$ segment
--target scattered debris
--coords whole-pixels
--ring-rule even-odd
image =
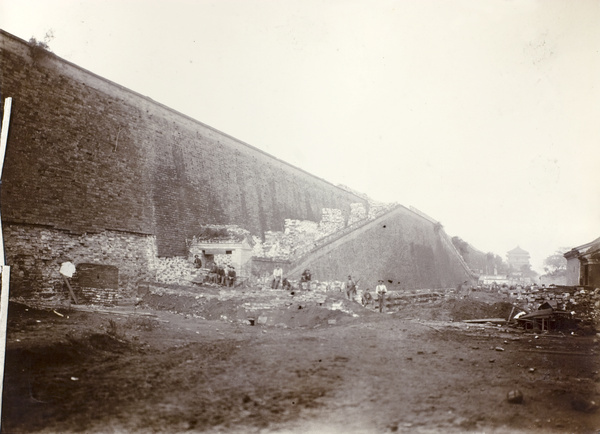
[[[538,310],[518,317],[515,316],[518,324],[526,330],[538,330],[545,331],[569,328],[576,320],[572,318],[572,313],[562,310],[555,310],[550,303],[543,303]],[[538,335],[534,337],[538,340]]]
[[[523,402],[523,395],[521,391],[517,389],[508,392],[507,396],[507,400],[509,403],[520,404]]]
[[[592,413],[598,410],[599,406],[595,401],[580,397],[572,399],[571,404],[572,408],[577,411],[589,413]]]
[[[484,318],[486,319],[481,319],[463,320],[463,322],[468,323],[473,323],[477,324],[482,323],[500,324],[504,324],[507,322],[506,319],[502,318]]]

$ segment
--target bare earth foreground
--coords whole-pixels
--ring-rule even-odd
[[[560,432],[593,433],[600,431],[599,337],[556,333],[538,334],[504,326],[466,324],[460,321],[468,318],[508,317],[511,305],[496,294],[479,294],[407,306],[399,311],[383,315],[344,299],[340,293],[328,294],[343,310],[326,309],[321,303],[302,302],[282,291],[276,296],[290,298],[284,307],[274,312],[276,324],[240,321],[242,302],[262,292],[257,290],[240,293],[240,298],[186,305],[174,296],[144,299],[143,308],[116,308],[108,312],[92,312],[75,309],[38,309],[17,303],[10,303],[1,432],[134,432],[335,433],[440,432]],[[524,396],[522,403],[508,403],[507,393],[518,388]],[[217,294],[227,290],[210,289]]]

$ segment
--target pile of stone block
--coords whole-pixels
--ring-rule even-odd
[[[364,220],[368,217],[366,209],[363,203],[351,203],[351,210],[350,215],[348,221],[348,225],[351,225],[357,222]]]
[[[565,286],[561,286],[554,288],[543,288],[514,291],[510,292],[509,296],[516,298],[522,308],[528,312],[532,312],[536,310],[543,304],[548,302],[559,310],[563,310],[574,312],[574,317],[595,326],[596,328],[600,328],[600,288],[579,287]]]

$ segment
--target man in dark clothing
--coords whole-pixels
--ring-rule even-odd
[[[218,266],[217,275],[217,283],[222,284],[224,283],[225,275],[225,270],[223,266]]]
[[[233,287],[235,282],[236,276],[235,268],[232,266],[231,266],[228,271],[227,282],[227,286],[229,287]]]
[[[345,283],[346,289],[345,287],[346,293],[346,295],[349,300],[354,300],[355,295],[356,297],[357,290],[355,281],[352,278],[349,274],[348,279]]]
[[[282,284],[282,289],[287,290],[291,290],[292,288],[291,284],[286,277],[285,279],[284,277]]]
[[[301,283],[302,289],[310,289],[311,274],[309,269],[306,269],[302,274],[300,279]]]

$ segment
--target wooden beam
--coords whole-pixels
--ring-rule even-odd
[[[0,137],[0,179],[1,177],[3,168],[7,142],[9,126],[10,118],[12,103],[12,98],[9,97],[5,99],[3,116],[1,132]]]
[[[1,180],[4,161],[6,150],[9,126],[12,103],[12,98],[5,98],[4,108],[1,131],[0,134],[0,183],[1,185]],[[5,264],[4,245],[2,233],[1,218],[0,220],[0,266],[6,265]],[[0,399],[1,402],[1,396]]]
[[[69,292],[75,303],[75,304],[79,304],[77,299],[67,278],[67,277],[61,274],[62,277],[68,288]]]
[[[1,221],[0,216],[0,258],[1,280],[0,305],[0,424],[1,422],[1,417],[2,399],[5,361],[8,308],[9,296],[10,268],[5,265],[4,245]],[[2,123],[0,134],[0,185],[1,180],[8,136],[9,125],[12,103],[11,97],[5,99]]]
[[[9,293],[10,271],[10,266],[0,265],[1,273],[1,282],[0,305],[0,422],[1,420],[2,396],[3,388],[6,342],[7,324]]]

